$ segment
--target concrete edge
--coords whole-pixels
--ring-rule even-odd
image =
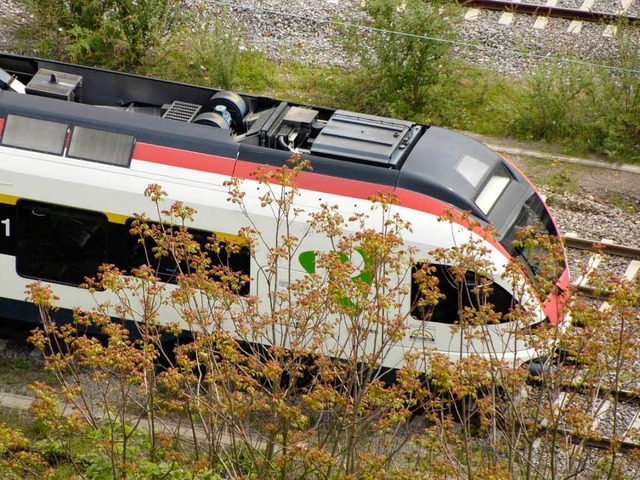
[[[16,409],[27,410],[30,408],[34,400],[34,397],[16,394],[8,392],[0,392],[0,407]]]
[[[526,150],[527,149],[500,146],[500,145],[487,144],[488,147],[497,152],[513,155],[518,155],[543,159],[553,159],[563,162],[586,166],[606,169],[636,174],[640,174],[640,165],[618,164],[563,155]]]

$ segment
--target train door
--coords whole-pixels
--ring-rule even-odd
[[[476,327],[469,336],[465,334],[466,328],[460,328],[466,323],[465,312],[468,309],[476,311],[483,305],[491,305],[490,311],[495,313],[495,323],[502,323],[513,305],[513,296],[505,288],[472,271],[468,271],[462,276],[454,276],[447,265],[432,264],[427,267],[429,272],[427,281],[421,282],[418,273],[423,268],[423,264],[417,264],[412,269],[411,296],[409,330],[405,339],[406,349],[413,350],[437,351],[452,358],[458,358],[474,353],[482,354],[492,350],[485,344],[496,340],[490,335],[483,337]],[[434,301],[425,301],[425,293],[430,292],[428,283],[432,282],[437,286],[438,294]],[[487,325],[493,329],[493,320]]]

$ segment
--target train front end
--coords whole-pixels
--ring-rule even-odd
[[[463,356],[473,352],[488,355],[501,348],[505,358],[527,361],[537,357],[537,352],[527,344],[527,339],[514,340],[514,331],[530,332],[538,326],[546,324],[557,325],[562,328],[566,320],[565,295],[570,286],[566,257],[557,226],[547,205],[530,181],[511,163],[480,142],[460,133],[428,126],[402,166],[397,187],[416,190],[419,184],[424,194],[442,200],[459,212],[469,212],[468,222],[478,223],[472,227],[465,225],[464,216],[460,216],[459,235],[453,242],[459,246],[463,240],[465,227],[469,228],[489,253],[491,263],[497,267],[492,279],[494,294],[488,299],[502,315],[498,324],[489,326],[493,346],[471,342],[463,350],[452,342],[436,348],[451,357]],[[451,324],[460,324],[460,304],[449,303],[448,309],[441,305],[435,307],[426,320]],[[469,272],[466,284],[457,288],[466,290],[462,296],[462,306],[474,306],[473,272]],[[513,325],[509,309],[518,304],[529,313],[527,325]],[[439,283],[445,287],[453,282],[446,276],[446,269],[441,269]],[[508,264],[517,265],[517,280],[505,273]]]

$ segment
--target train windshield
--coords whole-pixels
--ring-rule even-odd
[[[541,199],[534,192],[521,208],[514,222],[503,237],[501,243],[513,256],[517,257],[526,270],[529,277],[535,282],[535,277],[542,274],[549,275],[549,268],[543,269],[543,261],[549,258],[550,252],[543,242],[529,242],[534,246],[522,247],[522,241],[536,235],[545,235],[557,237],[558,233],[549,213]],[[553,269],[553,280],[557,281],[564,269],[563,261],[559,261],[563,264]]]
[[[500,163],[495,166],[489,178],[484,183],[477,195],[475,201],[476,205],[482,210],[482,212],[488,215],[497,201],[509,184],[512,178],[507,169],[504,165]]]

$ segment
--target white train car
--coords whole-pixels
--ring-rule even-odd
[[[536,292],[532,260],[511,245],[517,230],[533,224],[549,235],[559,235],[549,211],[529,181],[513,166],[478,141],[445,129],[406,121],[297,104],[33,58],[0,54],[0,317],[28,321],[37,319],[37,309],[25,300],[25,287],[36,279],[49,283],[59,297],[60,315],[68,315],[75,306],[92,307],[95,301],[79,285],[86,276],[93,276],[102,262],[128,269],[140,265],[139,245],[128,233],[133,212],[149,211],[150,203],[142,194],[150,183],[159,183],[172,199],[183,201],[198,210],[196,231],[234,234],[248,222],[237,206],[227,200],[230,190],[223,184],[232,177],[243,178],[251,220],[268,236],[273,227],[273,215],[258,207],[259,184],[249,175],[260,165],[282,166],[295,151],[311,162],[314,171],[301,172],[299,206],[311,213],[322,203],[339,205],[344,212],[368,212],[370,195],[385,191],[396,195],[401,204],[393,208],[413,227],[404,240],[429,259],[429,252],[461,243],[472,235],[465,226],[436,221],[448,209],[469,212],[473,220],[495,227],[496,235],[481,235],[498,273],[516,255],[522,266],[522,281],[530,286],[520,299],[511,297],[515,287],[498,274],[494,280],[492,302],[505,312],[515,299],[534,312],[535,323],[564,321],[559,317],[561,293],[551,295],[541,301]],[[459,333],[453,335],[450,326],[458,319],[457,304],[444,279],[439,283],[447,296],[426,321],[406,298],[409,326],[406,337],[395,346],[384,366],[397,367],[404,352],[417,348],[435,349],[454,358],[473,352],[488,353],[480,343],[461,351]],[[494,346],[498,345],[506,359],[530,360],[536,354],[525,343],[512,341],[513,326],[505,322],[489,326]],[[244,251],[230,259],[234,268],[253,277],[244,294],[266,295],[256,267],[266,259],[266,251]],[[312,235],[301,250],[310,252],[323,249],[323,239]],[[569,287],[567,263],[556,281],[561,292]],[[300,257],[293,271],[302,276],[310,269]],[[436,265],[435,275],[445,277],[447,265]]]

